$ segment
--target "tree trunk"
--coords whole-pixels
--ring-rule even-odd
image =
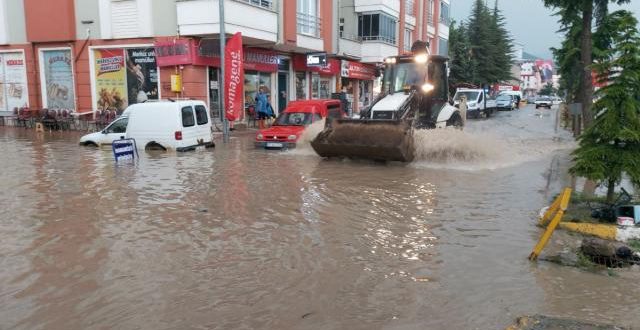
[[[592,32],[591,32],[593,17],[593,0],[583,0],[582,32],[581,49],[582,82],[581,87],[581,93],[582,113],[585,130],[590,127],[593,121],[593,116],[591,109],[593,94],[592,78],[590,65],[592,64]]]
[[[615,180],[610,179],[607,183],[607,203],[613,203],[615,199]]]

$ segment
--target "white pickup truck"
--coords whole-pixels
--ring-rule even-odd
[[[458,88],[453,98],[454,106],[458,106],[462,97],[465,96],[467,100],[467,117],[470,118],[488,117],[496,110],[496,102],[494,99],[490,99],[483,89],[476,89]]]

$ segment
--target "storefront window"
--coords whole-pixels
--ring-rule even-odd
[[[7,53],[0,53],[0,112],[12,113],[14,108],[19,108],[28,106],[27,80],[26,73],[26,66],[23,52],[9,52]]]
[[[158,85],[158,71],[154,48],[115,48],[113,49],[100,49],[94,50],[94,85],[97,97],[96,103],[97,109],[122,111],[129,105],[159,98]]]
[[[44,106],[47,108],[62,109],[68,109],[72,111],[75,109],[75,102],[73,78],[71,54],[71,49],[60,49],[58,50],[43,50],[41,54],[41,69],[43,82],[42,84],[44,100]]]
[[[312,99],[326,99],[330,98],[331,84],[331,78],[323,77],[316,73],[312,73]]]
[[[296,72],[295,76],[296,80],[296,99],[299,100],[303,100],[307,98],[307,84],[306,73],[304,72]]]
[[[256,103],[255,98],[260,87],[263,86],[267,89],[267,94],[270,95],[271,93],[271,73],[267,73],[254,71],[245,71],[244,80],[245,106],[249,105],[253,105]]]

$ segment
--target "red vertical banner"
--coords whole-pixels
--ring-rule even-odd
[[[228,41],[225,48],[225,92],[224,96],[226,109],[225,113],[227,120],[234,121],[243,118],[244,110],[244,94],[243,90],[244,84],[244,61],[241,32],[237,32]]]

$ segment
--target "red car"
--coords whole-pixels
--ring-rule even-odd
[[[261,148],[270,148],[279,149],[294,148],[298,140],[307,126],[325,118],[342,118],[344,114],[340,100],[328,99],[322,99],[318,100],[312,100],[294,101],[290,102],[286,108],[275,120],[272,127],[260,130],[256,133],[255,146]]]

